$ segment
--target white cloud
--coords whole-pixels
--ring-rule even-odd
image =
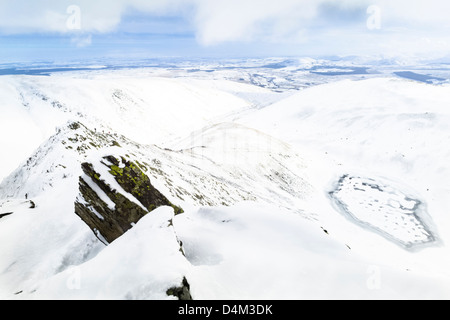
[[[446,0],[394,0],[396,1],[388,0],[374,0],[373,3],[381,7],[383,11],[383,15],[386,20],[393,24],[398,23],[406,25],[410,27],[414,26],[419,27],[429,26],[435,28],[437,28],[450,25],[450,2]]]
[[[351,36],[360,39],[371,32],[367,27],[367,17],[366,9],[371,5],[377,5],[381,10],[381,24],[380,35],[377,39],[387,44],[396,39],[413,39],[416,33],[420,32],[422,38],[433,39],[432,48],[446,47],[433,44],[447,41],[450,27],[450,2],[446,0],[270,0],[93,0],[34,0],[0,0],[0,33],[10,33],[51,32],[66,33],[71,36],[78,31],[82,34],[115,32],[119,28],[121,21],[133,10],[161,16],[181,16],[192,24],[192,28],[199,43],[206,46],[237,41],[261,41],[270,43],[303,42],[309,38],[318,39],[322,33],[326,35],[334,32],[351,44]],[[80,29],[70,28],[69,20],[74,16],[66,11],[71,4],[80,7]],[[354,19],[347,23],[345,19]]]
[[[241,0],[213,1],[203,0],[197,1],[198,7],[195,22],[197,29],[197,37],[201,43],[206,45],[220,43],[225,41],[248,40],[252,40],[256,38],[273,38],[297,32],[301,30],[301,26],[305,24],[316,15],[317,3],[312,1],[304,0],[280,0],[276,1],[270,0]]]
[[[37,31],[49,31],[68,32],[67,21],[72,16],[66,11],[69,7],[75,5],[79,7],[85,32],[109,32],[118,27],[124,14],[131,8],[142,11],[160,15],[171,14],[187,14],[197,28],[199,39],[207,43],[244,39],[259,34],[261,26],[272,25],[264,31],[271,32],[275,30],[288,30],[301,26],[305,27],[316,18],[320,7],[326,5],[343,10],[367,8],[371,5],[376,5],[383,9],[383,18],[391,23],[398,23],[411,25],[450,26],[450,2],[445,0],[314,0],[169,0],[58,0],[37,0],[33,1],[25,0],[0,0],[0,31],[15,33]]]

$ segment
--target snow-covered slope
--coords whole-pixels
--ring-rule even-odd
[[[132,232],[126,233],[116,241],[105,248],[94,258],[82,264],[73,265],[49,278],[36,282],[32,291],[24,291],[16,294],[22,299],[78,299],[85,300],[100,299],[104,300],[131,299],[148,299],[159,300],[176,299],[176,297],[167,295],[167,291],[181,286],[184,279],[183,275],[189,270],[189,263],[180,252],[180,246],[177,240],[171,221],[173,217],[173,210],[169,207],[163,207],[156,210],[145,217],[133,228]]]
[[[18,291],[23,298],[39,298],[40,282],[48,278],[51,283],[53,277],[75,266],[86,263],[101,250],[109,237],[95,229],[91,231],[74,213],[74,203],[86,203],[86,194],[81,195],[81,179],[86,182],[107,206],[114,206],[114,199],[95,186],[95,179],[103,181],[136,204],[142,207],[142,203],[133,195],[122,189],[114,179],[114,175],[103,165],[107,156],[134,162],[159,190],[175,204],[187,209],[197,207],[231,205],[244,201],[255,201],[290,208],[295,203],[304,199],[312,189],[302,176],[305,168],[299,155],[294,153],[287,145],[248,128],[223,124],[201,135],[204,140],[199,153],[193,148],[174,150],[164,149],[151,145],[140,145],[118,134],[106,134],[90,129],[76,121],[61,128],[28,159],[0,185],[4,199],[1,208],[14,213],[2,218],[0,228],[6,232],[1,232],[2,243],[10,243],[8,250],[0,252],[6,283],[2,288],[6,297]],[[238,144],[229,144],[229,151],[216,148],[225,148],[227,144],[221,140],[228,137],[228,143],[232,143],[238,135],[244,133],[254,142],[259,141],[261,145],[246,145],[247,149],[237,148],[225,166],[222,151],[227,152],[234,149]],[[82,169],[83,162],[91,164],[99,176],[91,180]],[[139,294],[131,290],[125,295],[110,296],[110,298],[123,298],[130,296],[153,298],[159,296]],[[63,298],[82,297],[83,293],[74,294],[70,289],[65,295],[60,291],[56,297]],[[27,236],[23,237],[12,230],[19,230],[21,226],[27,229]],[[35,208],[26,207],[27,199],[35,204]],[[51,293],[46,291],[43,297],[51,297]],[[268,146],[278,153],[269,153]],[[34,238],[33,244],[28,246],[28,241]],[[19,257],[14,257],[13,252],[20,253]],[[15,267],[9,268],[12,259]],[[40,227],[49,229],[43,233]],[[49,256],[44,262],[42,256]],[[158,275],[151,272],[149,277]],[[33,229],[28,224],[36,224]],[[96,212],[101,220],[105,219]],[[30,254],[37,251],[40,255]],[[92,293],[96,298],[99,293]],[[75,255],[72,250],[78,251]]]
[[[58,74],[51,76],[4,76],[0,78],[1,109],[2,115],[0,119],[0,146],[10,151],[7,158],[3,160],[0,170],[0,180],[17,167],[19,163],[55,132],[55,128],[63,125],[68,121],[79,120],[94,129],[104,132],[118,132],[140,143],[157,143],[161,145],[188,135],[194,130],[216,123],[217,119],[236,111],[246,110],[258,103],[252,96],[261,94],[268,98],[276,95],[265,89],[244,84],[221,80],[213,81],[201,81],[194,79],[177,79],[165,77],[155,78],[137,71],[130,77],[115,72],[97,73],[93,70],[91,74]]]
[[[450,101],[450,87],[386,78],[336,82],[309,88],[294,95],[281,94],[245,84],[222,80],[153,78],[140,71],[135,74],[95,71],[46,77],[7,76],[0,79],[7,118],[2,134],[2,149],[22,143],[24,147],[2,163],[4,176],[13,164],[18,168],[0,183],[0,299],[174,299],[179,298],[210,299],[445,299],[450,297],[450,254],[448,246],[448,170],[450,132],[447,106]],[[149,203],[154,187],[168,201],[162,206]],[[102,224],[120,224],[119,234],[110,235]],[[22,133],[9,141],[8,131]],[[116,221],[113,215],[126,214]]]
[[[265,132],[310,152],[310,157],[322,162],[322,172],[318,172],[316,182],[322,176],[321,186],[316,187],[324,189],[327,183],[335,184],[344,176],[348,175],[380,181],[381,186],[387,179],[389,184],[424,204],[444,242],[448,242],[448,235],[445,231],[450,223],[447,212],[450,205],[447,195],[450,190],[446,182],[450,177],[450,170],[445,160],[450,158],[448,146],[450,142],[450,113],[447,105],[450,100],[450,89],[448,85],[436,86],[396,79],[372,79],[364,81],[345,81],[328,84],[309,89],[258,112],[240,122]]]

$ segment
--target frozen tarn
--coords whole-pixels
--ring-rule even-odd
[[[425,222],[423,217],[426,213],[422,202],[383,182],[368,178],[348,175],[344,175],[338,182],[334,190],[330,192],[330,196],[338,210],[357,223],[362,226],[377,232],[383,236],[407,249],[411,249],[435,242],[437,238],[430,228]]]

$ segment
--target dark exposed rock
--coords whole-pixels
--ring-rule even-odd
[[[82,163],[82,170],[107,196],[114,204],[114,208],[109,207],[90,186],[88,182],[81,176],[79,180],[79,187],[82,199],[78,199],[75,203],[75,213],[92,229],[99,239],[104,238],[109,244],[122,235],[148,213],[161,206],[172,206],[177,214],[183,210],[175,206],[150,183],[150,179],[141,170],[137,165],[130,161],[123,159],[120,160],[112,156],[108,156],[103,159],[102,164],[109,168],[109,172],[123,189],[126,192],[132,195],[139,201],[142,206],[129,200],[126,196],[112,189],[90,163]]]
[[[97,236],[101,235],[109,244],[122,235],[132,227],[132,223],[139,221],[147,212],[137,205],[130,201],[122,195],[111,190],[106,193],[115,204],[115,209],[110,208],[84,180],[80,176],[79,189],[86,203],[84,204],[77,201],[75,204],[75,213],[95,232]]]
[[[145,207],[150,211],[151,211],[160,206],[171,205],[170,201],[156,189],[152,186],[148,177],[135,163],[122,158],[123,165],[122,167],[119,160],[112,156],[103,158],[111,164],[104,164],[109,167],[111,173],[119,184],[126,192],[130,193]]]
[[[176,297],[180,300],[182,301],[186,301],[193,300],[191,295],[190,292],[190,286],[186,278],[183,278],[182,285],[178,287],[171,288],[166,292],[168,296],[172,296]]]
[[[13,212],[10,212],[6,213],[0,214],[0,219],[6,216],[13,214]]]
[[[76,130],[80,128],[80,123],[76,122],[74,122],[70,124],[69,127],[71,130]]]
[[[176,213],[182,213],[182,209],[174,205],[152,185],[148,176],[134,163],[123,158],[119,159],[112,156],[103,158],[100,165],[106,166],[111,177],[103,177],[95,169],[91,163],[82,163],[82,169],[85,175],[79,178],[79,186],[80,194],[75,203],[75,212],[93,231],[100,240],[109,244],[121,236],[143,217],[160,206],[172,206]],[[190,285],[185,277],[180,286],[171,288],[166,291],[167,295],[176,297],[181,300],[192,300],[190,292]],[[123,190],[119,192],[114,190],[107,182],[113,178]],[[135,198],[136,202],[132,201],[121,192],[126,192]],[[100,191],[94,191],[98,187],[104,195],[99,195]],[[105,195],[112,201],[105,200]],[[182,254],[182,243],[179,248]]]

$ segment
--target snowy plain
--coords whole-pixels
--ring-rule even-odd
[[[448,82],[430,83],[396,76],[398,65],[371,66],[363,70],[347,61],[329,66],[330,62],[301,59],[237,62],[220,65],[185,64],[178,68],[95,69],[42,75],[5,75],[0,77],[1,116],[0,120],[1,178],[0,191],[0,299],[172,299],[164,293],[187,277],[193,299],[450,299],[449,209],[450,149],[450,87]],[[105,246],[74,212],[82,161],[94,162],[110,153],[128,155],[142,162],[155,163],[158,169],[150,174],[151,182],[172,201],[184,209],[184,214],[174,216],[171,208],[157,208],[119,239]],[[82,136],[91,137],[98,148],[77,150]],[[79,121],[87,128],[76,132],[65,129],[70,121]],[[121,147],[111,147],[112,138],[119,141]],[[184,254],[180,254],[177,240],[181,241]],[[29,200],[37,205],[32,210]]]

